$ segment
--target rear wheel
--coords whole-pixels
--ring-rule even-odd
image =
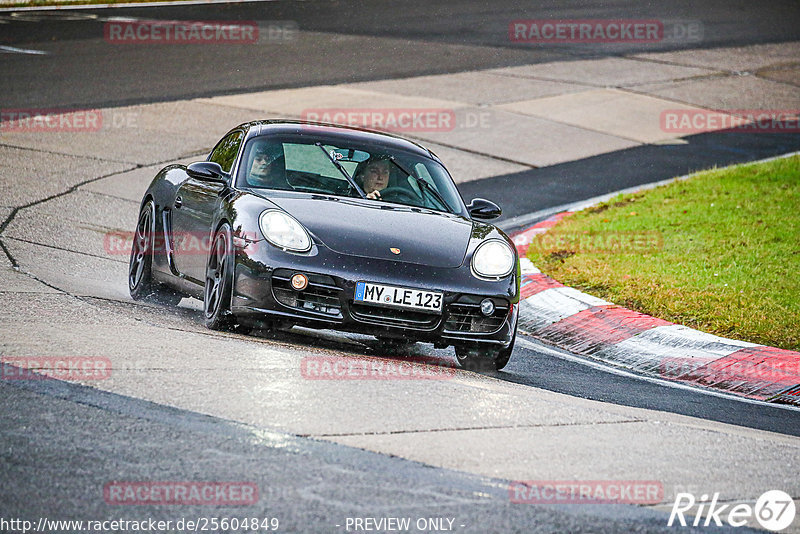
[[[455,351],[458,362],[461,367],[470,370],[487,371],[503,369],[509,361],[512,354],[516,338],[516,326],[511,341],[508,347],[501,349],[488,348],[477,346],[456,346]]]
[[[134,300],[147,301],[170,305],[176,305],[182,298],[180,294],[154,281],[152,275],[152,263],[155,252],[155,204],[151,199],[142,207],[137,224],[133,240],[129,262],[128,282],[130,295]]]
[[[230,226],[225,222],[216,232],[207,263],[204,296],[204,309],[205,325],[209,328],[215,330],[231,330],[235,324],[229,308],[230,304],[233,268],[232,241]]]

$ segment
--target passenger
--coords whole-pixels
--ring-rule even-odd
[[[253,155],[248,177],[248,181],[251,186],[263,188],[284,189],[290,188],[286,178],[285,163],[285,159],[283,151],[283,147],[281,143],[263,143],[253,149]]]

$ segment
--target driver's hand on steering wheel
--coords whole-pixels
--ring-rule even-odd
[[[366,198],[376,200],[380,200],[381,198],[380,191],[376,189],[366,195]]]

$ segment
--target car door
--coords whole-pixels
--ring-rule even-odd
[[[227,189],[227,185],[190,177],[178,188],[173,209],[173,238],[175,249],[174,255],[176,267],[180,273],[190,280],[202,285],[205,281],[205,273],[208,251],[211,245],[210,241],[214,214],[221,200],[221,194]],[[230,173],[239,151],[244,135],[243,131],[234,131],[221,140],[210,154],[208,160],[219,164],[225,172]]]

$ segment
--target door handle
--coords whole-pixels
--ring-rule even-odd
[[[179,209],[182,205],[182,200],[181,196],[177,196],[175,200],[175,208]]]

